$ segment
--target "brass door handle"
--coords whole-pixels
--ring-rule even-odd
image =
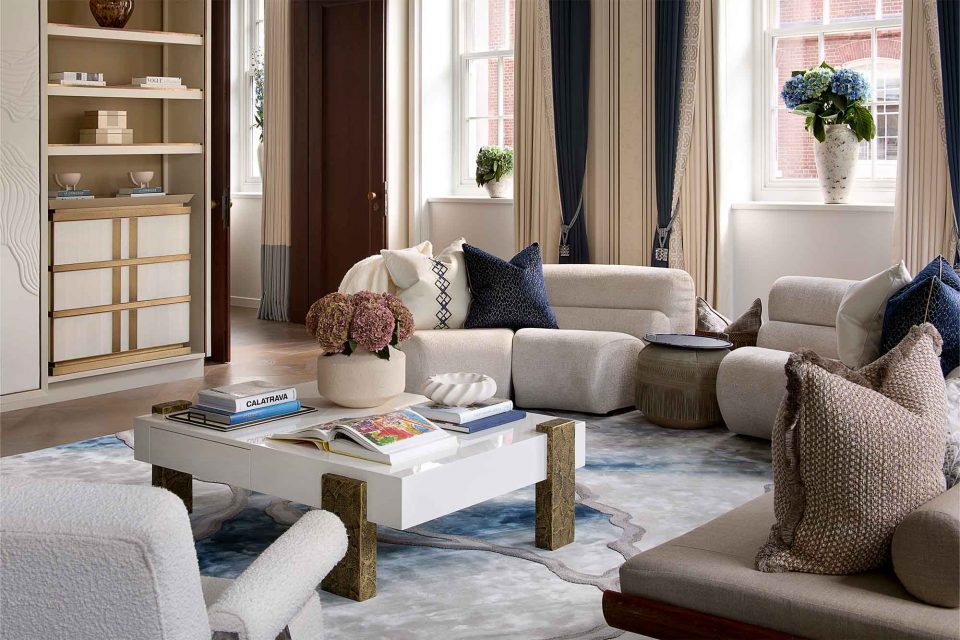
[[[368,201],[372,201],[376,199],[378,197],[377,196],[376,192],[370,191],[372,192],[368,192],[366,197]]]

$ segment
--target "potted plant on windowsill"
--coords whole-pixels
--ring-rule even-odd
[[[306,327],[309,334],[316,338],[323,352],[317,359],[317,386],[320,394],[338,405],[355,408],[367,408],[381,405],[402,393],[405,387],[405,355],[396,347],[414,333],[413,315],[400,299],[393,295],[362,291],[356,294],[331,293],[316,301],[310,308],[306,317]]]
[[[512,196],[513,152],[512,148],[493,145],[481,147],[476,158],[476,182],[478,187],[484,187],[491,198],[503,198]]]
[[[787,107],[797,114],[805,117],[805,129],[813,135],[816,166],[824,202],[828,204],[843,203],[849,200],[855,176],[860,142],[873,140],[876,135],[876,128],[870,108],[864,104],[869,98],[870,87],[865,77],[859,72],[844,68],[837,69],[824,62],[818,66],[804,71],[794,71],[789,79],[785,81],[780,95]]]

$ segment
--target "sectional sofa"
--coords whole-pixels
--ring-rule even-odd
[[[637,355],[643,347],[642,337],[648,333],[694,333],[695,294],[692,278],[682,270],[620,265],[544,265],[543,270],[548,297],[560,330],[522,329],[516,332],[506,329],[421,330],[402,345],[406,358],[406,391],[420,393],[428,376],[444,372],[467,371],[488,374],[497,382],[499,396],[511,396],[519,407],[605,413],[634,405]]]

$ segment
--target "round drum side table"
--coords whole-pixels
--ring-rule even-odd
[[[732,345],[729,341],[711,338],[673,334],[648,334],[645,339],[648,343],[638,356],[636,383],[636,405],[646,418],[655,424],[669,428],[688,429],[706,428],[721,423],[722,419],[716,396],[716,380],[720,362],[729,352]]]

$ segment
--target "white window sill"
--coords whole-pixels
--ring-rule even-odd
[[[230,192],[231,199],[261,199],[263,196],[262,192],[244,191],[239,192]]]
[[[731,204],[731,210],[755,210],[779,212],[784,211],[798,211],[815,213],[819,212],[826,213],[875,214],[892,214],[894,210],[894,204],[870,203],[829,204],[809,202],[755,201],[736,203]]]
[[[513,198],[491,198],[487,196],[445,196],[441,197],[434,197],[426,199],[428,203],[459,203],[482,204],[513,204]]]

